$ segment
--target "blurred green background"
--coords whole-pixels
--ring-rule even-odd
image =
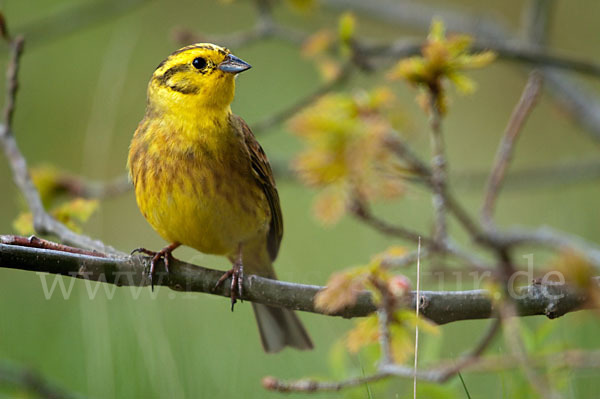
[[[137,300],[130,289],[91,285],[65,278],[63,282],[74,287],[67,301],[57,292],[48,300],[44,297],[41,278],[52,284],[55,277],[0,269],[0,358],[34,369],[66,389],[94,398],[172,397],[247,398],[281,397],[260,388],[262,376],[340,378],[373,370],[373,357],[367,353],[340,361],[339,351],[330,351],[354,322],[310,314],[301,314],[317,347],[307,354],[290,350],[270,357],[262,352],[250,305],[241,303],[232,314],[226,299],[208,295],[176,293],[167,289],[144,289]],[[55,35],[77,21],[54,22],[56,16],[89,0],[4,0],[0,4],[12,32],[24,32],[28,42],[22,61],[21,82],[14,127],[19,144],[31,165],[48,164],[94,179],[107,179],[124,173],[129,140],[144,112],[146,83],[157,64],[179,46],[173,39],[173,28],[186,28],[201,34],[224,34],[252,27],[256,17],[251,2],[172,1],[156,0],[71,34]],[[371,256],[397,243],[348,218],[332,228],[323,228],[310,214],[314,193],[289,178],[278,181],[285,222],[285,236],[276,268],[282,280],[323,285],[333,271],[367,262]],[[453,93],[450,111],[444,124],[452,176],[488,170],[505,125],[526,81],[526,67],[500,60],[489,67],[471,74],[480,86],[475,94],[466,98]],[[233,109],[251,125],[291,103],[321,84],[313,63],[301,57],[296,46],[269,39],[233,52],[254,67],[237,80],[237,94]],[[548,225],[576,233],[596,243],[600,235],[599,186],[597,179],[560,183],[535,181],[518,189],[506,189],[498,205],[499,225]],[[598,143],[567,117],[554,100],[545,94],[523,131],[512,170],[598,161]],[[85,227],[86,232],[126,252],[137,247],[160,248],[165,245],[138,213],[132,193],[105,201]],[[600,2],[556,2],[549,45],[566,54],[600,62],[600,35],[597,28]],[[551,322],[539,317],[524,319],[523,328],[529,348],[540,354],[571,347],[599,348],[600,325],[594,315],[579,312]],[[440,337],[423,337],[420,365],[432,364],[436,359],[458,356],[476,340],[489,322],[471,321],[444,326]],[[490,375],[466,373],[463,378],[473,398],[531,397],[524,378],[516,371]],[[375,208],[388,219],[427,232],[432,221],[428,193],[410,187],[402,200]],[[341,11],[323,6],[308,14],[298,13],[286,2],[276,8],[275,17],[284,24],[308,31],[335,26]],[[591,397],[600,390],[597,370],[561,370],[554,365],[552,377],[567,398]],[[451,2],[430,1],[476,13],[490,13],[518,31],[523,3],[515,0],[500,2],[463,0]],[[23,207],[3,156],[0,160],[0,234],[13,233],[12,222]],[[426,118],[414,101],[415,92],[402,84],[393,85],[411,122],[410,140],[426,155],[428,146]],[[258,137],[271,159],[288,162],[299,149],[298,141],[283,124]],[[424,33],[358,16],[358,35],[387,39]],[[483,179],[457,185],[457,194],[474,215],[479,211]],[[412,382],[393,382],[370,386],[373,397],[406,397],[412,393]],[[457,379],[440,388],[421,384],[421,397],[467,397]],[[210,267],[226,268],[226,261],[186,249],[177,250],[177,258]],[[472,289],[469,279],[448,278],[441,287],[435,279],[425,281],[425,289]],[[347,87],[368,87],[386,82],[381,73],[353,79]],[[348,392],[315,394],[311,397],[369,397],[363,386]],[[506,353],[501,339],[497,339],[488,352],[498,355]],[[25,394],[0,385],[0,397]],[[598,92],[599,81],[580,79],[585,86]],[[540,267],[547,256],[540,253],[535,264]],[[99,288],[93,300],[87,292]],[[4,71],[6,55],[0,59]]]

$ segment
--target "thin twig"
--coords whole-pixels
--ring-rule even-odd
[[[34,248],[51,250],[98,257],[106,257],[106,255],[100,252],[73,247],[39,238],[34,236],[26,237],[11,235],[0,235],[0,243],[8,245],[16,245]]]
[[[406,140],[402,139],[399,133],[395,131],[391,131],[384,139],[384,142],[387,148],[394,153],[401,159],[406,162],[412,171],[426,180],[429,181],[431,177],[431,171],[429,167],[412,149]]]
[[[482,51],[491,50],[501,59],[529,64],[539,67],[550,67],[567,71],[571,71],[597,78],[600,77],[600,65],[586,60],[558,55],[550,53],[537,45],[521,43],[506,42],[486,40],[477,40],[472,44],[471,49],[475,51]],[[390,43],[386,43],[370,45],[363,42],[359,43],[362,53],[366,56],[378,59],[398,59],[420,54],[423,43],[420,39],[407,39],[403,38]]]
[[[12,131],[12,121],[18,86],[18,76],[20,61],[24,46],[24,40],[20,35],[10,41],[11,52],[7,70],[7,91],[4,112],[4,123],[0,125],[0,140],[12,171],[15,182],[24,196],[29,207],[33,214],[34,228],[38,234],[54,234],[64,243],[109,254],[118,255],[123,254],[102,242],[74,232],[48,214],[45,210],[38,192],[31,179],[25,158],[20,151]]]
[[[403,26],[408,29],[428,30],[430,26],[432,18],[437,17],[442,19],[449,31],[467,33],[485,42],[485,46],[491,43],[520,43],[520,39],[501,20],[484,15],[465,12],[438,4],[434,5],[418,2],[371,2],[359,0],[323,0],[324,4],[331,7],[354,11],[397,26]],[[600,98],[590,88],[571,78],[568,70],[556,70],[561,64],[553,66],[546,66],[542,63],[537,63],[543,73],[545,82],[550,94],[559,102],[572,117],[573,121],[583,127],[585,132],[589,134],[594,140],[600,140]]]
[[[535,46],[545,47],[548,40],[548,35],[550,28],[550,24],[554,10],[555,0],[532,0],[524,7],[524,11],[522,14],[522,28],[528,41]]]
[[[553,165],[525,168],[512,171],[507,175],[503,184],[503,190],[513,190],[521,192],[525,190],[534,190],[542,188],[555,188],[562,185],[575,185],[592,182],[596,180],[600,180],[600,163],[596,160],[590,160],[557,165]],[[463,189],[475,189],[480,190],[489,176],[489,171],[482,171],[463,171],[455,174],[451,180],[455,182],[454,186],[459,186]]]
[[[393,310],[394,309],[390,310],[388,306],[383,305],[381,309],[378,310],[377,314],[379,329],[379,342],[381,350],[382,356],[380,362],[382,364],[394,364],[394,359],[391,344],[392,339],[389,327],[392,318]],[[382,298],[383,302],[389,301],[389,298]],[[387,294],[389,295],[389,291]]]
[[[418,243],[419,239],[422,235],[418,232],[409,229],[404,227],[392,224],[375,216],[371,211],[367,204],[359,199],[356,199],[351,209],[352,214],[360,220],[385,235],[400,238],[409,242]],[[428,238],[423,238],[423,241],[428,245],[434,246],[434,242]]]
[[[350,378],[346,380],[333,382],[327,381],[321,381],[310,379],[305,379],[294,381],[283,381],[271,376],[263,378],[263,386],[267,389],[282,392],[306,392],[329,391],[338,391],[344,389],[359,386],[371,382],[375,382],[389,377],[410,378],[415,378],[415,373],[412,367],[394,364],[389,364],[381,366],[376,373],[365,377],[360,377]],[[442,375],[439,370],[421,370],[416,373],[416,378],[421,381],[431,382],[435,383],[439,382]]]
[[[594,350],[586,349],[584,350],[568,350],[556,353],[540,355],[533,355],[529,357],[529,362],[531,367],[540,368],[546,368],[551,365],[570,370],[575,369],[596,369],[600,368],[600,350]],[[469,364],[465,366],[463,370],[473,373],[496,373],[500,371],[512,369],[519,367],[520,363],[519,359],[510,354],[499,355],[480,357]],[[454,361],[441,360],[440,364],[451,363]]]
[[[389,377],[389,375],[385,373],[378,373],[370,376],[354,378],[337,382],[333,382],[319,381],[311,379],[306,379],[294,381],[283,381],[271,376],[264,377],[262,380],[262,386],[266,389],[273,391],[284,392],[306,392],[329,391],[339,391],[343,389],[350,388],[377,381]]]
[[[413,378],[414,369],[403,366],[393,366],[369,376],[354,378],[337,382],[329,382],[306,379],[297,381],[282,381],[272,377],[264,377],[263,386],[268,389],[283,392],[305,392],[328,391],[338,391],[346,388],[350,388],[392,377]],[[545,368],[548,364],[559,365],[565,368],[596,369],[600,368],[600,351],[588,351],[570,350],[549,355],[531,357],[530,362],[533,367]],[[513,356],[504,356],[490,356],[474,358],[472,362],[465,364],[460,371],[467,371],[473,373],[496,373],[500,371],[513,369],[519,366],[519,361]],[[428,371],[420,371],[416,376],[421,381],[442,383],[446,381],[446,372],[455,366],[442,366]],[[456,363],[452,361],[443,361],[440,363]]]
[[[351,75],[353,68],[351,64],[345,64],[335,78],[322,84],[315,89],[304,96],[298,99],[288,106],[273,114],[259,121],[252,124],[252,128],[256,135],[267,133],[273,127],[287,120],[308,106],[312,104],[318,99],[326,94],[331,92],[339,88],[348,81]]]
[[[372,277],[371,282],[377,289],[381,297],[381,299],[377,313],[379,332],[379,343],[382,355],[380,362],[380,366],[394,363],[394,359],[392,347],[392,338],[390,329],[390,325],[393,321],[394,315],[394,311],[396,307],[396,301],[386,282],[373,278]]]
[[[451,365],[442,367],[433,368],[429,370],[417,370],[417,355],[415,350],[415,364],[413,368],[401,365],[390,363],[382,363],[377,372],[369,376],[353,378],[337,382],[326,382],[306,379],[297,381],[282,381],[272,377],[266,377],[263,381],[263,386],[268,389],[283,392],[297,391],[302,392],[328,391],[333,390],[337,391],[343,389],[358,386],[366,383],[373,382],[392,377],[407,378],[413,378],[413,386],[414,396],[416,399],[416,389],[417,381],[421,381],[437,383],[444,383],[454,376],[462,370],[478,362],[486,348],[490,345],[499,330],[501,325],[500,320],[496,318],[488,330],[476,346],[470,353]]]
[[[90,181],[80,176],[76,176],[68,174],[64,174],[57,177],[57,188],[65,192],[71,196],[87,198],[95,198],[100,199],[111,198],[129,192],[133,187],[127,174],[124,174],[107,181]]]
[[[392,224],[374,215],[366,204],[355,197],[355,201],[351,209],[353,215],[384,235],[400,238],[410,242],[417,243],[420,241],[425,245],[428,255],[435,253],[449,254],[465,262],[472,267],[481,268],[485,265],[484,261],[480,259],[475,255],[463,250],[450,240],[443,242],[436,242],[431,238],[424,236],[420,233],[401,226]],[[455,202],[450,202],[453,206]]]
[[[495,232],[495,238],[499,245],[507,247],[526,246],[535,246],[544,247],[555,251],[574,250],[589,261],[595,267],[600,270],[600,248],[597,244],[589,242],[581,237],[560,231],[547,226],[543,226],[533,229],[514,227],[510,228],[503,232]]]
[[[249,29],[222,35],[208,35],[198,34],[186,29],[178,29],[174,31],[175,40],[182,45],[186,45],[190,43],[208,41],[218,43],[225,46],[237,49],[260,41],[272,38],[281,40],[296,45],[300,45],[309,37],[309,33],[302,31],[293,29],[279,23],[274,20],[272,14],[271,2],[267,0],[255,0],[254,2],[257,13],[257,19],[255,24]]]
[[[547,378],[539,374],[531,364],[523,341],[522,340],[520,331],[518,329],[518,320],[515,316],[516,312],[512,303],[505,303],[500,306],[500,314],[503,320],[504,330],[504,335],[507,347],[509,348],[513,356],[518,359],[522,369],[529,382],[538,392],[541,397],[551,399],[556,398],[560,398],[559,394],[553,390]]]
[[[429,256],[430,252],[426,249],[421,249],[419,244],[418,250],[410,252],[401,256],[388,256],[383,259],[380,265],[385,268],[404,268],[413,264]]]
[[[499,58],[527,64],[571,71],[598,78],[600,74],[600,65],[587,60],[551,53],[539,46],[541,43],[524,43],[513,40],[484,39],[474,41],[471,48],[476,51],[491,50],[497,54]],[[311,35],[307,32],[292,29],[275,21],[270,13],[266,16],[260,13],[256,24],[250,29],[223,35],[199,35],[186,30],[178,30],[175,35],[178,42],[184,44],[200,41],[214,41],[234,48],[238,48],[262,40],[272,38],[279,39],[295,45],[300,45]],[[397,59],[412,56],[420,53],[423,43],[421,39],[408,39],[404,38],[388,43],[376,43],[371,39],[367,38],[355,39],[354,46],[361,58],[369,58],[369,67],[386,66],[371,61],[382,58]],[[460,30],[470,30],[463,25]],[[482,36],[477,33],[476,37]]]
[[[408,163],[413,172],[423,178],[422,182],[427,186],[434,190],[433,173],[432,169],[415,153],[405,141],[401,139],[397,133],[391,132],[385,139],[387,145],[399,158]],[[478,224],[457,201],[444,184],[442,188],[441,196],[444,204],[448,211],[450,211],[468,233],[476,240],[487,243],[488,239]],[[437,245],[444,245],[438,242]]]
[[[489,346],[499,331],[501,326],[501,318],[495,318],[486,332],[475,347],[466,355],[457,361],[454,361],[452,366],[447,367],[442,374],[441,381],[445,382],[462,370],[463,370],[473,364],[477,363],[483,353]]]
[[[23,36],[18,36],[9,42],[11,54],[6,73],[6,95],[3,115],[6,128],[3,129],[2,136],[5,136],[12,127],[13,118],[15,107],[16,97],[19,86],[18,77],[21,56],[24,49],[24,40]]]
[[[445,198],[446,187],[447,169],[444,139],[441,128],[442,116],[441,104],[442,88],[439,84],[429,86],[429,99],[430,113],[429,120],[431,132],[431,145],[432,149],[431,168],[431,178],[433,193],[432,197],[434,213],[434,241],[438,243],[444,242],[447,236],[446,215],[446,196]]]
[[[513,111],[510,119],[498,148],[493,168],[488,181],[483,206],[481,212],[481,216],[482,222],[491,227],[495,203],[500,192],[507,169],[514,152],[514,147],[526,121],[536,103],[541,91],[542,83],[542,77],[538,72],[534,71],[531,75],[516,106]]]
[[[443,193],[447,208],[456,218],[476,242],[483,244],[487,248],[494,251],[504,248],[529,245],[546,247],[552,250],[574,249],[586,256],[594,266],[600,269],[600,248],[595,244],[588,242],[582,238],[547,227],[541,227],[536,229],[516,228],[511,228],[505,231],[491,230],[482,230],[478,223],[477,223],[447,189]],[[424,177],[423,183],[431,187],[431,170],[410,148],[404,141],[390,135],[390,139],[387,141],[391,148],[400,158],[409,163],[415,171]],[[397,228],[375,218],[367,211],[367,220],[369,224],[383,233],[397,236],[415,242],[417,242],[416,233]],[[473,265],[482,265],[469,254],[452,247],[454,255],[459,255]],[[451,247],[448,242],[446,248]],[[423,241],[426,246],[429,242]]]

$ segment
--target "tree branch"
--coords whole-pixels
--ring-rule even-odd
[[[323,83],[304,96],[297,99],[292,104],[253,124],[253,131],[258,135],[267,131],[271,128],[289,119],[308,106],[312,104],[318,99],[328,93],[341,87],[350,77],[353,69],[351,64],[345,64],[335,78],[329,81]]]
[[[127,173],[107,181],[99,181],[89,180],[83,177],[65,173],[58,176],[56,184],[59,190],[62,190],[72,196],[78,197],[100,199],[111,198],[125,193],[133,189]]]
[[[441,130],[442,114],[441,103],[442,99],[441,84],[429,85],[429,121],[431,133],[431,183],[433,193],[432,198],[434,213],[434,241],[437,243],[442,243],[446,241],[447,234],[446,217],[446,194],[447,164],[445,150],[445,141]]]
[[[553,165],[525,168],[512,171],[510,175],[506,176],[503,186],[503,190],[516,190],[521,191],[552,187],[585,183],[596,180],[600,180],[600,163],[595,160],[567,163],[560,165]],[[469,190],[480,189],[485,183],[489,176],[489,171],[479,170],[475,171],[462,171],[454,174],[454,176],[451,180],[455,181],[455,186],[460,186],[460,188]]]
[[[535,70],[530,76],[519,101],[515,107],[498,148],[494,165],[487,184],[484,202],[481,213],[482,222],[489,226],[492,224],[492,217],[496,200],[500,191],[508,166],[513,154],[516,142],[526,120],[536,103],[542,86],[542,78]]]
[[[490,50],[497,54],[500,59],[528,64],[540,67],[549,67],[578,73],[596,78],[600,77],[600,65],[586,60],[559,55],[551,53],[543,49],[536,45],[498,41],[494,40],[476,40],[471,47],[474,51],[483,51]],[[361,55],[375,58],[398,59],[420,54],[423,43],[423,40],[403,38],[389,43],[371,44],[359,42],[358,45]]]
[[[515,310],[512,303],[505,303],[500,306],[500,313],[504,328],[504,337],[506,345],[513,355],[518,361],[524,374],[534,389],[539,393],[540,397],[551,399],[555,399],[561,397],[553,389],[546,375],[539,373],[532,365],[520,332],[518,326],[518,320],[514,318]]]
[[[421,2],[371,2],[359,0],[324,0],[325,5],[334,8],[354,11],[395,25],[422,30],[428,29],[431,23],[432,18],[437,17],[443,19],[446,27],[451,31],[467,33],[479,39],[487,48],[498,47],[494,50],[502,56],[507,53],[501,51],[509,42],[511,47],[526,49],[532,48],[529,42],[525,44],[503,24],[496,19],[457,11],[449,7],[425,4]],[[600,98],[587,88],[571,79],[568,71],[561,71],[556,69],[567,65],[561,62],[556,65],[547,64],[550,59],[540,60],[535,62],[541,69],[547,86],[551,94],[571,115],[574,121],[585,128],[593,139],[600,140]],[[598,66],[592,68],[597,74]],[[575,65],[568,65],[569,69],[576,67]]]
[[[555,0],[530,0],[524,8],[521,25],[526,37],[530,43],[540,46],[545,46],[547,43],[548,35],[550,28],[550,24],[554,11]]]
[[[113,248],[99,241],[74,232],[58,221],[45,211],[38,191],[31,179],[28,169],[26,160],[19,149],[12,131],[12,121],[18,86],[18,76],[20,60],[24,47],[24,40],[22,36],[17,36],[16,38],[9,40],[10,50],[10,57],[7,69],[6,99],[3,113],[4,123],[0,125],[0,142],[11,167],[15,183],[23,194],[28,205],[33,214],[34,229],[40,234],[54,234],[64,243],[115,255],[121,254]]]
[[[408,375],[409,368],[405,366],[394,366],[369,376],[354,378],[337,382],[330,382],[307,379],[289,382],[279,380],[273,377],[265,377],[262,381],[263,386],[267,389],[283,392],[289,392],[296,391],[301,392],[328,391],[338,391],[346,388],[350,388],[377,381],[393,376],[404,378],[412,378],[414,374]],[[530,357],[531,367],[545,368],[549,365],[559,365],[567,369],[595,369],[600,368],[600,350],[568,350],[561,352]],[[469,364],[465,364],[461,371],[473,373],[496,373],[501,371],[514,369],[519,366],[519,359],[512,355],[492,356],[479,357]],[[417,379],[433,382],[442,382],[444,372],[452,367],[456,360],[446,360],[440,362],[441,366],[434,369],[417,372]]]
[[[549,227],[542,227],[534,229],[518,228],[510,228],[505,231],[500,231],[488,229],[482,230],[479,224],[475,222],[463,207],[448,190],[444,190],[445,201],[447,208],[477,242],[494,251],[500,250],[504,248],[529,245],[549,248],[553,250],[562,249],[573,249],[585,256],[596,268],[600,269],[600,248],[595,244],[587,241],[581,237],[553,229]],[[430,187],[432,186],[431,178],[432,172],[429,168],[403,141],[391,138],[388,142],[398,157],[406,161],[417,173],[421,175],[425,184]],[[410,235],[406,235],[406,239],[415,241]],[[385,224],[381,227],[391,227]],[[424,244],[429,243],[424,238]],[[380,226],[378,229],[385,232]],[[461,250],[456,253],[463,253]]]
[[[55,274],[124,286],[147,286],[151,283],[146,276],[151,258],[138,256],[114,257],[101,257],[16,245],[0,244],[0,267]],[[485,290],[464,291],[422,291],[420,313],[438,324],[443,324],[461,320],[492,318],[493,302]],[[555,318],[570,312],[591,307],[585,295],[566,285],[550,284],[535,284],[517,289],[515,301],[519,316],[540,315]],[[254,276],[244,278],[244,300],[296,310],[324,314],[314,307],[314,296],[325,287],[285,282]],[[178,291],[199,292],[230,298],[229,284],[222,284],[218,289],[213,288],[223,272],[174,260],[170,265],[170,274],[165,272],[162,263],[157,267],[158,277],[155,286],[165,286]],[[363,317],[377,310],[369,293],[365,292],[359,295],[355,304],[331,315],[347,318]],[[413,291],[410,307],[415,308],[416,295]]]
[[[289,392],[293,391],[304,392],[327,391],[336,391],[357,386],[371,382],[375,382],[392,376],[402,378],[413,378],[415,385],[417,380],[438,383],[442,383],[454,376],[462,369],[471,365],[481,359],[480,356],[489,345],[499,329],[500,325],[500,319],[495,319],[491,327],[474,350],[458,362],[444,367],[440,367],[428,370],[419,370],[402,365],[386,362],[381,363],[377,371],[372,375],[348,379],[336,382],[326,382],[307,379],[295,381],[282,381],[270,376],[263,378],[262,383],[266,389],[282,392]]]

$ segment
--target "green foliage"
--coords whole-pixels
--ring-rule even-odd
[[[352,44],[354,37],[356,29],[356,19],[353,13],[347,12],[340,17],[338,25],[338,34],[341,46],[341,54],[347,57],[351,55],[352,51]]]
[[[406,293],[410,291],[410,282],[404,276],[391,274],[383,265],[386,258],[390,256],[399,256],[407,251],[401,247],[393,246],[383,253],[375,255],[367,265],[356,267],[332,274],[327,284],[326,288],[318,293],[315,298],[315,306],[320,309],[328,313],[334,313],[346,307],[354,304],[359,293],[363,290],[369,290],[377,304],[380,300],[380,289],[376,286],[379,284],[386,286],[390,293],[398,298],[402,298]]]
[[[431,26],[430,33],[425,44],[422,48],[422,55],[400,60],[387,75],[391,80],[403,79],[413,86],[422,87],[435,92],[435,96],[439,96],[440,111],[445,114],[447,107],[447,101],[443,91],[442,82],[447,79],[454,84],[459,91],[467,94],[475,91],[475,82],[464,74],[465,70],[481,68],[492,62],[495,58],[495,53],[487,51],[472,55],[469,51],[473,39],[466,35],[454,35],[446,37],[445,29],[442,21],[435,19]],[[428,105],[422,101],[422,105]]]
[[[333,224],[341,218],[355,196],[365,200],[372,200],[378,198],[396,198],[404,192],[403,174],[404,170],[386,143],[386,137],[396,134],[394,119],[387,117],[391,112],[398,112],[395,97],[389,89],[379,88],[369,91],[356,91],[351,94],[334,94],[323,97],[314,105],[304,111],[291,122],[290,127],[307,145],[294,162],[294,167],[302,181],[309,186],[322,189],[315,205],[315,213],[318,219],[326,224]]]
[[[94,213],[99,208],[99,201],[95,199],[75,198],[62,199],[64,189],[60,183],[60,173],[55,167],[49,166],[41,166],[36,168],[32,168],[30,172],[32,180],[38,191],[43,204],[51,215],[71,229],[77,232],[81,232],[81,224],[85,223]],[[13,222],[13,228],[18,234],[25,235],[34,235],[33,218],[32,212],[24,211],[17,216]]]
[[[368,265],[354,268],[332,275],[325,289],[319,292],[315,299],[315,305],[320,309],[332,313],[340,310],[355,303],[358,294],[364,290],[370,291],[376,304],[381,305],[382,295],[384,289],[388,295],[392,295],[399,305],[410,290],[410,283],[404,276],[391,274],[382,264],[389,255],[397,256],[404,252],[402,248],[392,247],[387,251],[374,257]],[[435,324],[423,318],[418,318],[412,310],[400,309],[392,313],[389,325],[391,339],[390,343],[395,362],[401,363],[405,361],[409,355],[414,354],[414,332],[416,327],[426,334],[439,334],[439,329]],[[352,353],[357,353],[365,347],[378,345],[380,336],[379,320],[376,313],[355,322],[354,328],[350,330],[344,339],[348,350]]]

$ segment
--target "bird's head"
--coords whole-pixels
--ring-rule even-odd
[[[180,108],[195,107],[221,109],[228,109],[234,97],[235,85],[235,75],[250,68],[249,64],[234,56],[228,49],[210,43],[199,43],[181,48],[173,53],[157,67],[152,77],[148,90],[148,98],[151,105],[166,108],[176,107]]]

